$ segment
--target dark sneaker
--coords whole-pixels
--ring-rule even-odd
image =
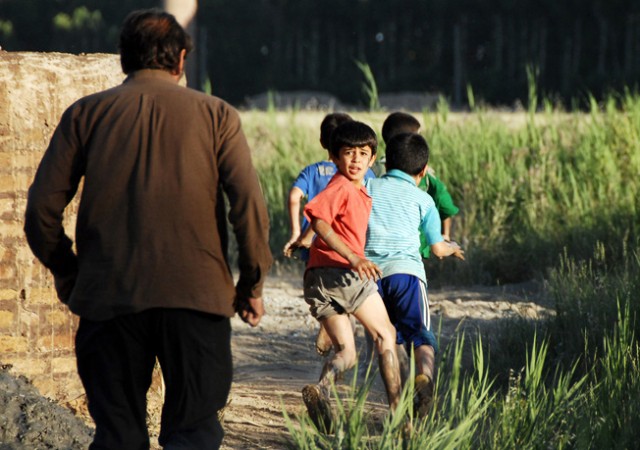
[[[321,433],[322,432],[329,433],[332,423],[332,413],[330,403],[328,397],[323,392],[321,388],[317,385],[307,385],[302,390],[302,396],[309,415],[311,419]]]
[[[425,417],[428,413],[433,402],[434,390],[434,383],[427,375],[421,374],[415,377],[414,413],[419,417]]]

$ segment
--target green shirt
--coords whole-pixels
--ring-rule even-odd
[[[440,216],[441,221],[453,216],[459,212],[459,208],[454,204],[453,200],[446,187],[441,181],[429,172],[420,182],[418,186],[421,189],[427,192],[433,199],[437,210]],[[424,258],[428,258],[430,254],[430,246],[422,232],[420,236],[421,243],[420,252]]]

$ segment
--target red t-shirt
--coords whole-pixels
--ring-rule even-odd
[[[372,205],[372,200],[363,184],[359,189],[342,174],[337,173],[330,181],[326,188],[310,201],[304,208],[304,214],[310,223],[314,218],[320,219],[330,224],[333,230],[354,253],[363,258],[367,227]],[[332,267],[351,268],[350,263],[327,245],[318,235],[311,245],[307,269],[315,267]]]

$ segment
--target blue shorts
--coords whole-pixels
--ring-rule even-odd
[[[405,274],[394,274],[378,280],[378,289],[382,297],[391,321],[397,330],[397,344],[404,344],[410,343],[415,347],[423,345],[431,345],[437,352],[437,341],[431,329],[429,308],[426,284],[416,276]]]

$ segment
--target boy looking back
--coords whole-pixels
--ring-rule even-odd
[[[445,241],[449,241],[451,232],[452,221],[452,217],[459,213],[459,208],[454,204],[453,200],[446,187],[442,181],[436,177],[432,170],[429,170],[424,178],[423,177],[418,186],[432,197],[441,219],[442,225],[442,234]],[[418,133],[420,129],[420,124],[418,120],[410,114],[402,112],[392,112],[385,120],[382,127],[382,136],[386,145],[393,136],[402,133]],[[422,234],[421,236],[421,253],[424,258],[429,258],[429,246]]]
[[[458,246],[444,242],[441,232],[441,222],[433,200],[428,194],[418,188],[418,184],[428,171],[429,148],[423,137],[412,133],[405,133],[394,136],[389,142],[386,151],[386,174],[380,178],[369,180],[366,185],[373,200],[373,206],[368,226],[365,255],[380,267],[383,273],[382,279],[377,282],[391,321],[398,332],[398,344],[411,345],[414,351],[416,369],[415,390],[415,408],[419,415],[425,415],[433,398],[436,340],[430,326],[426,278],[421,256],[419,233],[424,233],[432,251],[438,257],[455,256],[464,260],[463,252]]]
[[[379,357],[379,366],[386,389],[390,408],[395,411],[400,395],[400,381],[396,350],[396,332],[390,321],[375,281],[381,274],[380,269],[364,257],[364,249],[368,218],[371,210],[371,200],[363,183],[364,175],[376,159],[377,141],[374,131],[362,122],[350,121],[337,127],[332,136],[330,148],[332,158],[339,170],[325,189],[306,205],[304,212],[317,236],[310,245],[310,256],[304,278],[304,296],[312,314],[326,330],[336,351],[333,356],[324,366],[318,383],[305,386],[301,392],[311,418],[319,429],[329,430],[332,416],[328,398],[330,386],[342,373],[356,364],[356,350],[354,336],[348,315],[352,314],[359,320],[375,342]],[[307,247],[309,243],[298,240],[291,247],[289,254],[296,247]]]
[[[345,113],[336,112],[327,114],[323,119],[320,126],[320,144],[329,154],[329,159],[320,161],[309,165],[302,169],[293,184],[288,197],[287,211],[289,216],[290,236],[282,251],[286,254],[290,246],[299,239],[306,230],[309,224],[303,215],[301,223],[300,215],[302,200],[306,197],[307,201],[311,201],[315,196],[325,188],[337,171],[336,166],[330,157],[329,147],[331,135],[337,126],[348,121],[353,121],[352,117]],[[365,178],[370,178],[375,176],[372,171],[368,171]]]

